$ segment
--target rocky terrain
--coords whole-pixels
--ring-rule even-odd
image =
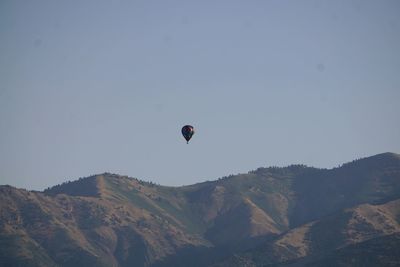
[[[54,186],[42,192],[29,191],[8,186],[0,186],[0,266],[378,266],[400,266],[400,154],[386,153],[367,158],[356,160],[333,169],[320,169],[299,165],[284,167],[259,168],[246,174],[232,175],[215,180],[183,187],[167,187],[116,174],[105,173]]]

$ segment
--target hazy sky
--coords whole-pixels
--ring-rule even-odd
[[[131,176],[165,185],[190,184],[271,165],[283,166],[298,163],[329,168],[350,160],[383,152],[400,152],[400,1],[333,0],[329,1],[231,1],[31,1],[1,0],[0,5],[0,183],[37,190],[69,180],[107,171]],[[179,132],[184,124],[191,124],[198,130],[188,146]]]

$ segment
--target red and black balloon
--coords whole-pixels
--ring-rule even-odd
[[[195,132],[194,129],[194,127],[190,125],[187,125],[183,126],[181,131],[183,136],[187,142],[187,144],[192,137]]]

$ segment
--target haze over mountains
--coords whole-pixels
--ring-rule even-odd
[[[0,266],[378,266],[400,266],[400,154],[385,153],[357,160],[333,169],[319,169],[297,164],[282,168],[275,167],[261,168],[246,174],[233,175],[216,180],[180,187],[166,187],[115,174],[105,173],[54,186],[42,192],[29,191],[8,186],[0,186]]]

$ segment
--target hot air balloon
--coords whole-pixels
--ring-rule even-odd
[[[187,144],[192,137],[195,132],[194,129],[194,127],[190,125],[187,125],[183,126],[181,131],[183,136],[187,142]]]

